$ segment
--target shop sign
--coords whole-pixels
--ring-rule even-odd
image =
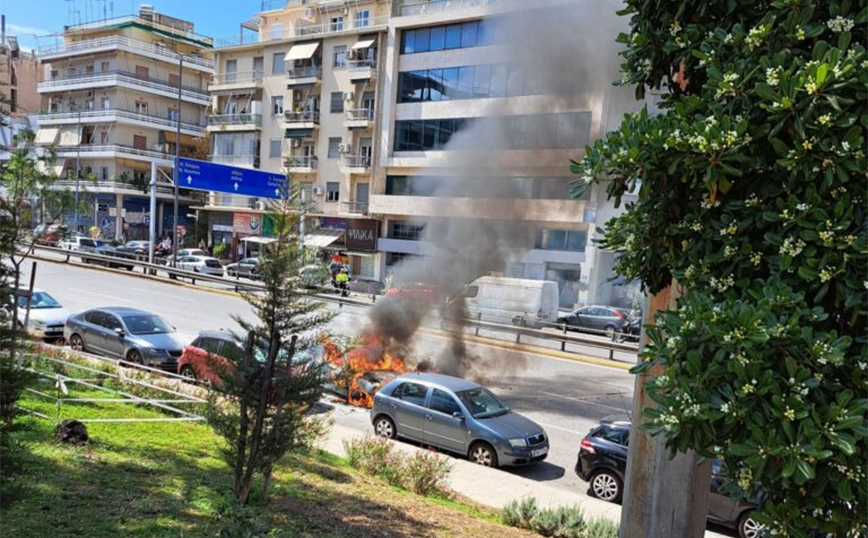
[[[213,224],[212,227],[212,231],[217,232],[233,233],[234,229],[232,225],[218,224]]]
[[[379,225],[379,221],[368,219],[348,219],[347,223],[346,240],[346,248],[351,251],[366,251],[371,252],[376,251]]]
[[[261,215],[250,213],[234,213],[233,218],[233,231],[238,234],[251,235],[261,235],[261,223],[262,225]]]

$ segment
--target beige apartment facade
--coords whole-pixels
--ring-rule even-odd
[[[37,87],[41,101],[36,142],[42,146],[54,146],[58,158],[53,171],[61,177],[60,188],[78,188],[91,207],[79,216],[79,228],[101,227],[104,238],[147,239],[149,221],[156,218],[158,233],[170,235],[173,218],[172,170],[177,142],[177,124],[180,117],[180,152],[182,156],[198,156],[206,134],[207,111],[210,101],[207,87],[214,74],[214,63],[210,56],[212,39],[195,33],[193,23],[155,12],[144,4],[135,15],[66,27],[55,43],[41,48],[39,57],[44,79]],[[183,192],[178,222],[184,235],[195,233],[195,222],[189,218],[189,208],[201,196],[191,192]],[[159,167],[157,215],[150,214],[147,186],[150,180],[152,163]],[[76,173],[90,179],[76,180]]]
[[[217,43],[215,58],[217,73],[209,87],[212,99],[208,124],[213,162],[288,174],[302,184],[309,215],[318,220],[320,230],[308,236],[307,243],[320,249],[323,258],[339,253],[345,255],[355,279],[377,281],[384,261],[376,251],[376,238],[370,235],[380,228],[369,210],[371,179],[377,164],[378,114],[383,67],[379,56],[385,45],[385,31],[391,3],[378,0],[337,1],[293,0],[265,3],[255,19],[241,26],[251,36]],[[212,192],[204,209],[208,215],[210,243],[231,243],[233,257],[256,252],[249,237],[263,233],[248,224],[263,219],[264,200]]]
[[[1,16],[0,21],[0,91],[8,101],[8,111],[10,116],[17,117],[35,113],[39,107],[39,98],[36,91],[37,84],[42,80],[37,57],[35,52],[22,50],[18,43],[17,37],[6,33],[6,25],[5,16]]]

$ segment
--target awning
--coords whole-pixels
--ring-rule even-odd
[[[268,244],[272,243],[276,241],[276,239],[272,237],[250,236],[241,239],[242,242],[254,243],[259,244]]]
[[[60,132],[60,139],[58,143],[59,146],[78,146],[81,142],[81,132],[82,130],[81,125],[72,125],[70,126],[64,126]]]
[[[374,253],[370,252],[348,251],[346,253],[347,256],[368,257],[373,257]]]
[[[351,48],[351,50],[355,50],[366,49],[371,48],[375,43],[375,39],[370,39],[366,40],[361,40],[354,44]]]
[[[319,42],[314,42],[312,43],[304,43],[295,45],[286,53],[284,60],[286,61],[290,61],[306,59],[310,59],[319,47]]]
[[[313,129],[285,129],[285,138],[290,139],[297,139],[301,140],[313,138]]]
[[[326,247],[338,240],[343,236],[344,232],[343,230],[321,229],[313,233],[305,236],[304,241],[305,246],[314,247]]]
[[[44,127],[38,129],[35,139],[35,143],[38,144],[52,145],[56,142],[60,129],[58,128]]]
[[[65,159],[56,159],[53,165],[50,165],[43,160],[38,160],[35,167],[39,173],[44,174],[51,175],[57,177],[61,177],[64,167],[65,163]]]

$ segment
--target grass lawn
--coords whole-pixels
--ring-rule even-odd
[[[218,453],[222,442],[204,424],[179,422],[159,423],[89,423],[90,443],[80,447],[56,444],[52,437],[53,424],[33,417],[21,418],[16,437],[27,445],[30,455],[23,476],[24,487],[17,499],[0,513],[0,535],[4,538],[103,538],[258,537],[279,538],[528,537],[537,535],[499,525],[495,514],[449,499],[427,499],[388,486],[354,471],[341,460],[323,452],[285,458],[276,473],[269,505],[242,511],[230,508],[231,475]],[[72,418],[145,417],[167,417],[144,407],[121,404],[83,403],[64,407],[63,416]],[[22,403],[54,417],[53,403],[28,396]],[[107,397],[106,393],[72,388],[75,396]]]

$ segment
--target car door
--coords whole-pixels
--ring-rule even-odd
[[[586,307],[580,309],[575,312],[575,323],[578,328],[586,329],[590,329],[594,328],[594,318],[593,314],[595,309],[591,307]]]
[[[463,454],[467,452],[466,438],[465,413],[455,398],[450,393],[433,387],[428,401],[423,428],[424,442],[444,449]],[[455,417],[454,413],[459,413],[462,417]]]
[[[91,311],[84,314],[82,321],[79,325],[75,332],[81,337],[87,350],[101,353],[105,353],[105,347],[104,337],[105,329],[103,322],[105,314],[100,311]]]
[[[707,505],[708,514],[707,515],[708,519],[717,522],[730,522],[738,501],[728,496],[722,491],[722,487],[725,481],[725,477],[722,472],[722,466],[720,460],[714,460],[712,466],[712,472],[709,495]]]
[[[118,329],[126,330],[118,316],[105,312],[102,324],[104,328],[103,335],[103,348],[105,353],[111,356],[119,358],[124,358],[126,346],[126,338],[129,336],[119,336],[116,331]]]
[[[625,428],[620,428],[604,426],[592,434],[596,442],[604,449],[596,451],[598,460],[595,465],[617,469],[623,474],[626,470],[626,465],[628,452],[629,438],[629,430]]]
[[[427,411],[425,406],[428,390],[427,386],[416,383],[406,382],[393,392],[392,410],[398,431],[402,436],[422,442],[424,439],[424,424]]]

